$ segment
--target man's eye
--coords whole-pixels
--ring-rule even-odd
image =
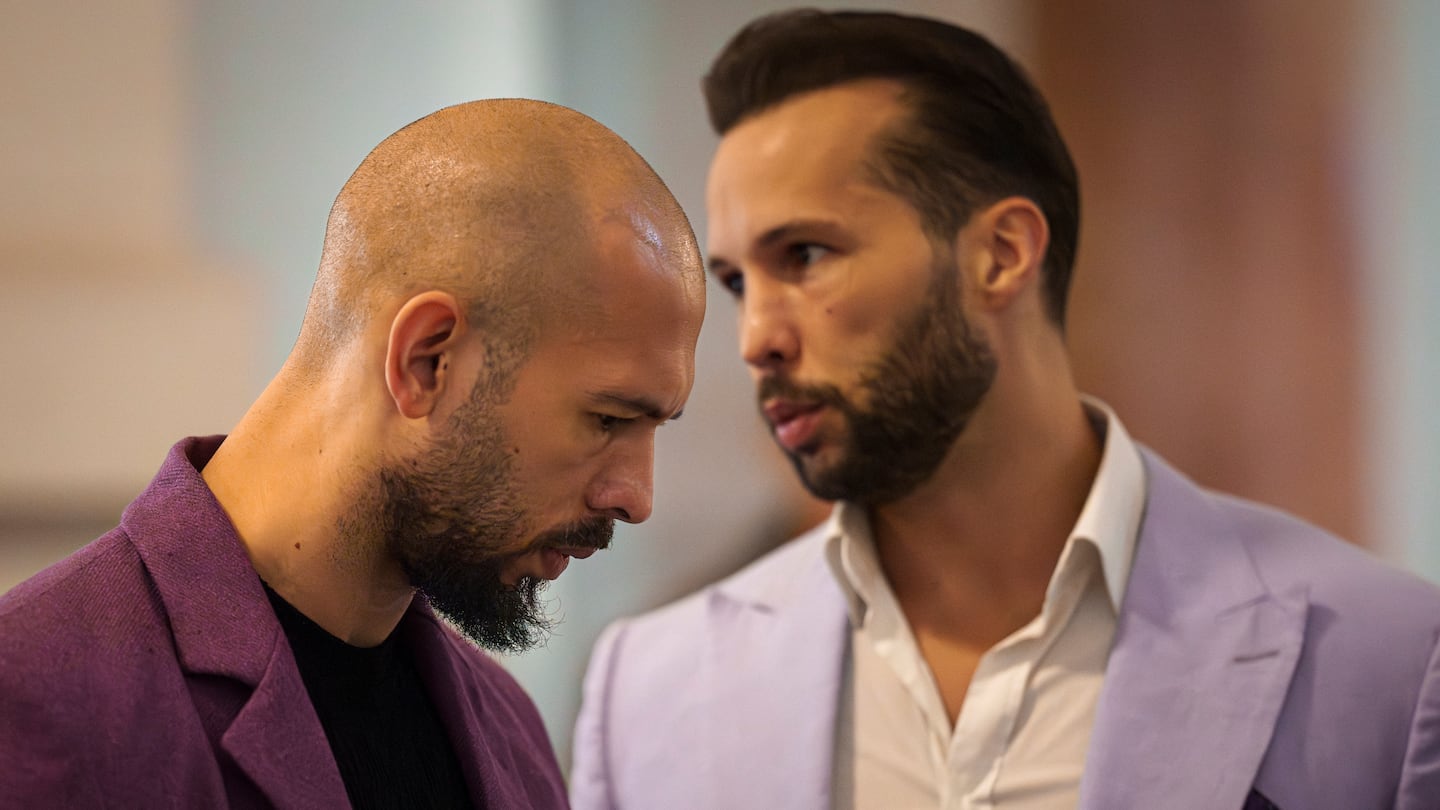
[[[596,414],[597,419],[600,429],[604,432],[611,432],[613,429],[629,420],[616,416],[605,414]]]
[[[718,280],[722,287],[734,297],[739,298],[743,296],[744,290],[744,279],[743,274],[736,272],[719,275]]]
[[[827,247],[813,243],[798,243],[790,246],[787,250],[790,261],[795,265],[804,266],[810,266],[825,257],[831,251]]]

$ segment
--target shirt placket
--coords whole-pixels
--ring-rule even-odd
[[[954,729],[948,740],[946,779],[942,781],[946,794],[942,807],[958,810],[979,810],[993,807],[994,785],[1024,697],[1024,691],[1035,662],[1035,653],[1045,626],[1041,619],[1036,619],[1003,641],[984,655],[976,668]]]

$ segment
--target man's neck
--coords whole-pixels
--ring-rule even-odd
[[[878,555],[885,575],[912,624],[929,624],[933,630],[988,649],[1039,613],[1053,569],[1085,502],[1099,466],[1102,448],[1076,396],[1069,407],[1058,406],[1020,424],[1007,413],[1007,425],[979,424],[959,440],[935,476],[907,498],[869,510]]]
[[[259,576],[289,603],[334,636],[356,646],[374,646],[389,636],[410,604],[414,592],[397,566],[386,559],[376,538],[361,536],[368,521],[344,520],[355,507],[361,482],[355,480],[355,470],[369,469],[373,460],[357,458],[351,450],[357,446],[344,426],[319,424],[313,415],[320,409],[285,401],[274,382],[205,466],[201,474],[230,518]]]

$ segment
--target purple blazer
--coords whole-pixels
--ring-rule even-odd
[[[1440,590],[1274,510],[1201,490],[1146,450],[1144,457],[1149,489],[1140,535],[1099,702],[1080,790],[1081,810],[1233,810],[1274,807],[1284,810],[1438,810],[1440,803]],[[722,582],[657,612],[612,625],[599,640],[589,668],[575,740],[572,799],[577,810],[759,807],[816,810],[829,808],[836,711],[848,636],[846,604],[823,559],[821,533],[812,532]]]
[[[348,808],[345,787],[284,635],[232,525],[198,473],[223,437],[182,440],[170,453],[150,487],[126,509],[119,527],[0,598],[0,807]],[[441,623],[418,598],[404,617],[417,666],[449,735],[477,808],[546,808],[566,806],[562,777],[536,708],[508,673]]]

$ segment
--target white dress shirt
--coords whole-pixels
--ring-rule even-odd
[[[979,661],[953,729],[932,674],[880,566],[864,508],[841,502],[831,517],[825,554],[849,604],[852,634],[837,722],[833,794],[836,808],[903,810],[915,808],[1030,810],[1074,807],[1101,685],[1129,572],[1145,500],[1145,477],[1139,453],[1118,418],[1104,403],[1086,398],[1086,411],[1104,447],[1096,478],[1050,580],[1040,615],[987,651]]]

